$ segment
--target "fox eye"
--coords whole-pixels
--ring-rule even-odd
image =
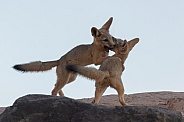
[[[102,41],[107,42],[108,42],[108,39],[105,39]]]

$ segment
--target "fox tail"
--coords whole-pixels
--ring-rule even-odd
[[[78,65],[67,65],[66,67],[67,71],[74,73],[78,73],[78,74],[90,79],[100,81],[98,80],[103,80],[104,78],[109,76],[109,72],[108,71],[104,71],[98,70],[95,68],[90,67],[86,67]]]
[[[37,61],[23,64],[19,64],[12,67],[15,69],[23,72],[36,72],[45,71],[49,70],[58,65],[59,61],[57,59],[56,61],[51,61],[45,62]]]

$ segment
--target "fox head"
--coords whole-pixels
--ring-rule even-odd
[[[113,49],[110,49],[115,52],[115,55],[118,55],[123,58],[126,59],[129,53],[133,48],[139,41],[139,38],[135,38],[129,41],[120,39],[117,39],[113,37],[113,38],[116,43],[116,44]]]
[[[92,27],[91,29],[91,33],[94,38],[94,41],[95,45],[96,45],[101,48],[102,48],[107,52],[109,52],[109,49],[113,48],[115,44],[115,43],[112,37],[109,33],[109,29],[112,23],[113,19],[112,17],[99,29],[95,28],[97,27]]]

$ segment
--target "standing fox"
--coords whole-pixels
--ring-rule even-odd
[[[57,94],[58,92],[60,96],[64,96],[64,94],[62,90],[61,89],[67,84],[75,80],[77,75],[78,74],[74,74],[67,72],[66,68],[65,70],[66,65],[70,64],[74,64],[84,66],[92,64],[98,65],[102,63],[107,57],[109,53],[109,49],[113,48],[113,47],[115,44],[114,40],[113,40],[111,35],[109,33],[109,29],[113,19],[112,17],[99,29],[98,29],[94,27],[91,28],[91,33],[94,38],[94,40],[92,44],[82,45],[77,46],[72,49],[58,60],[45,62],[38,61],[24,64],[16,65],[12,68],[25,72],[35,72],[46,71],[52,69],[53,67],[57,67],[56,70],[57,77],[57,81],[53,90],[52,91],[52,95],[56,96]]]
[[[124,70],[125,69],[124,64],[125,61],[128,56],[129,53],[135,45],[139,42],[139,38],[136,38],[132,40],[127,42],[126,40],[117,39],[113,38],[116,40],[116,44],[114,48],[111,50],[115,52],[115,53],[113,56],[109,57],[105,60],[103,62],[98,70],[95,68],[86,67],[77,65],[67,65],[66,68],[69,72],[73,72],[73,74],[75,74],[77,73],[81,75],[90,79],[96,80],[95,87],[96,85],[95,96],[95,97],[92,103],[98,104],[101,97],[104,92],[105,92],[106,88],[110,86],[111,87],[117,90],[118,94],[119,100],[122,105],[126,105],[124,98],[124,87],[121,78],[122,73]]]

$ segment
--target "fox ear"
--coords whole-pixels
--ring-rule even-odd
[[[139,38],[135,38],[129,41],[128,40],[129,47],[130,45],[130,49],[131,51],[133,47],[139,42]]]
[[[117,39],[116,38],[112,36],[112,38],[115,43],[116,45],[117,43]]]
[[[115,45],[118,45],[119,44],[121,39],[116,38],[112,36],[113,42],[114,40]]]
[[[112,17],[100,28],[103,29],[107,29],[105,30],[109,31],[109,29],[112,23],[113,19],[113,17]]]
[[[101,33],[97,28],[93,27],[91,29],[91,33],[93,37],[98,37],[102,34]]]

